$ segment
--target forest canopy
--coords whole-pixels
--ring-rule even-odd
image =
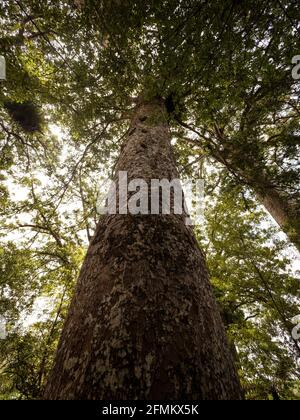
[[[245,398],[251,400],[296,400],[300,398],[299,369],[300,344],[294,321],[299,314],[300,244],[300,77],[295,77],[293,57],[300,55],[300,5],[298,1],[280,0],[184,0],[149,1],[133,0],[24,0],[2,0],[0,8],[0,54],[6,61],[6,80],[0,80],[0,324],[7,332],[0,340],[0,399],[41,399],[79,273],[100,216],[97,211],[97,201],[103,180],[112,177],[130,130],[130,125],[140,94],[147,98],[163,98],[167,112],[174,154],[181,179],[205,179],[205,203],[202,223],[194,227],[196,238],[205,255],[214,295],[217,300]]]

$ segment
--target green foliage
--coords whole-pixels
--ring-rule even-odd
[[[0,342],[0,399],[32,399],[40,396],[84,254],[98,218],[96,210],[98,180],[112,173],[138,95],[159,96],[168,100],[175,153],[182,176],[206,178],[208,203],[205,218],[205,229],[198,232],[199,240],[206,249],[212,280],[231,342],[236,349],[241,379],[248,399],[299,399],[298,370],[299,344],[291,339],[291,317],[299,314],[298,275],[291,271],[289,258],[293,251],[286,242],[278,239],[278,234],[257,204],[253,191],[263,194],[267,188],[273,188],[293,210],[290,229],[297,233],[300,206],[299,149],[299,82],[291,78],[291,58],[300,52],[299,32],[300,10],[299,2],[286,0],[267,2],[259,0],[186,1],[94,0],[74,1],[2,0],[0,12],[0,54],[5,56],[7,64],[7,81],[0,81],[0,314],[7,318],[8,337]],[[7,112],[7,103],[36,104],[43,122],[32,108],[29,121],[22,111],[14,123]],[[45,316],[27,325],[25,321],[40,299],[44,302]]]
[[[208,184],[207,198],[209,202],[206,211],[206,219],[205,232],[199,233],[206,251],[211,278],[229,336],[236,349],[240,375],[247,399],[274,399],[275,395],[281,399],[299,399],[299,368],[297,364],[300,354],[299,343],[291,337],[293,326],[291,319],[299,313],[299,287],[300,273],[295,274],[290,268],[291,261],[286,254],[287,244],[278,238],[278,232],[250,196],[246,198],[241,187],[232,187],[232,181],[225,177],[217,192],[209,193],[209,184],[215,181],[213,176]]]

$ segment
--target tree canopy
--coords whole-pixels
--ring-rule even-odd
[[[170,125],[178,166],[182,177],[204,177],[206,185],[206,204],[203,225],[196,228],[198,239],[206,251],[213,286],[236,357],[246,399],[299,399],[299,342],[291,336],[293,318],[299,314],[299,275],[292,260],[299,258],[300,236],[299,81],[292,77],[292,58],[300,53],[300,6],[298,1],[182,0],[150,1],[115,0],[19,1],[2,0],[0,12],[0,54],[6,58],[7,80],[0,81],[0,312],[7,322],[7,337],[0,341],[0,399],[34,399],[40,397],[87,245],[92,237],[98,217],[96,206],[99,184],[113,171],[138,95],[161,96],[171,112]],[[37,302],[41,302],[44,315],[25,323]]]

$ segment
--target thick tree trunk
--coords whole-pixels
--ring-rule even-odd
[[[242,395],[219,312],[212,293],[203,255],[198,246],[191,228],[186,226],[184,215],[117,215],[102,216],[88,251],[63,331],[52,372],[45,390],[45,399],[239,399]],[[162,100],[157,99],[142,103],[137,107],[128,136],[115,171],[128,171],[128,180],[139,178],[146,180],[166,178],[170,180],[178,177],[172,153],[165,108]]]

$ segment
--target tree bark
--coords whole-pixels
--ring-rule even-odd
[[[185,223],[185,215],[125,215],[118,214],[102,216],[87,253],[63,330],[53,369],[46,386],[45,399],[174,399],[201,400],[212,399],[221,400],[241,398],[240,386],[217,305],[214,299],[208,277],[205,260],[192,231]],[[126,141],[116,167],[116,171],[128,171],[128,181],[138,178],[146,180],[179,178],[172,153],[169,130],[164,102],[159,98],[148,102],[144,101],[137,106]]]

